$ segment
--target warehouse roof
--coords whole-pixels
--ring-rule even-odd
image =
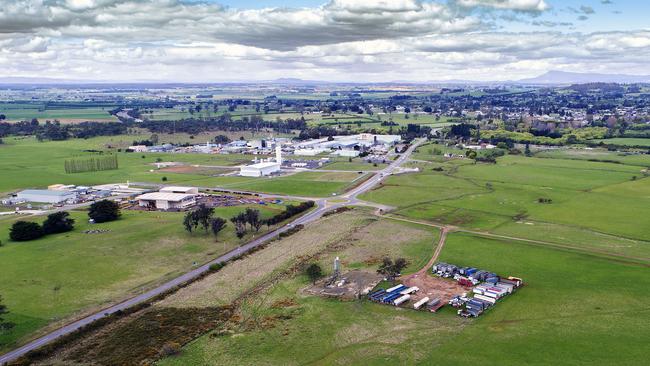
[[[189,193],[196,190],[196,188],[195,187],[191,187],[171,186],[167,186],[169,187],[164,187],[160,189],[160,192],[171,193]]]
[[[196,196],[195,194],[172,193],[160,192],[155,192],[151,193],[146,193],[135,198],[138,200],[155,200],[177,202]]]
[[[66,191],[44,190],[24,190],[20,192],[17,194],[29,195],[33,195],[52,196],[61,196],[72,195],[76,194],[74,192]]]
[[[280,164],[276,162],[260,162],[262,163],[258,163],[246,166],[243,168],[248,168],[261,169],[275,166],[279,166]]]

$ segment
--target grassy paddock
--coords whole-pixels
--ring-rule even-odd
[[[490,240],[463,234],[451,234],[440,260],[494,270],[499,273],[520,276],[526,280],[526,286],[478,319],[464,320],[455,316],[453,309],[447,308],[436,314],[397,309],[364,301],[343,302],[304,295],[299,290],[308,284],[304,276],[284,280],[244,305],[241,315],[255,326],[236,328],[225,334],[201,337],[187,345],[180,356],[163,359],[159,365],[280,364],[354,364],[375,365],[394,364],[472,363],[492,365],[544,365],[556,363],[560,358],[564,364],[637,364],[646,358],[644,335],[650,328],[641,319],[648,315],[646,288],[649,284],[646,267],[607,260],[597,257],[509,242]],[[288,306],[276,306],[281,300],[293,304]]]
[[[37,330],[51,324],[59,324],[70,316],[103,306],[120,299],[139,293],[164,279],[173,277],[194,267],[194,263],[203,263],[237,246],[240,242],[235,235],[233,226],[229,223],[216,242],[214,236],[202,232],[189,234],[182,227],[183,213],[124,211],[121,219],[113,222],[92,225],[87,223],[87,212],[73,212],[72,217],[77,221],[73,232],[51,235],[35,241],[18,243],[8,241],[8,230],[15,218],[3,218],[0,222],[0,237],[4,244],[0,249],[0,267],[4,276],[0,291],[10,312],[6,318],[16,324],[15,328],[0,335],[0,350],[26,339]],[[216,208],[216,215],[229,219],[246,207],[236,207]],[[261,211],[264,217],[268,217],[284,209],[281,205],[253,206]],[[95,234],[84,234],[89,229],[105,229],[109,232]],[[34,217],[29,220],[43,221],[44,217]],[[242,240],[251,239],[251,233]]]

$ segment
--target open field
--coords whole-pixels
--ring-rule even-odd
[[[150,310],[157,312],[175,312],[179,317],[186,313],[210,309],[235,302],[241,304],[242,309],[234,319],[243,316],[240,325],[244,327],[261,319],[250,319],[257,316],[258,311],[265,312],[267,295],[251,295],[251,290],[267,288],[275,282],[282,288],[286,288],[285,282],[277,282],[285,278],[291,279],[296,272],[292,267],[300,268],[303,262],[320,261],[328,273],[333,256],[340,256],[347,263],[358,263],[364,267],[374,271],[377,265],[373,260],[383,255],[405,256],[415,267],[420,265],[419,260],[428,258],[433,250],[433,243],[437,241],[437,230],[426,226],[398,223],[376,218],[365,210],[357,209],[327,217],[286,238],[272,242],[265,248],[229,264],[220,271],[210,275],[182,289],[163,300],[156,302]],[[122,337],[129,337],[139,331],[135,325],[147,314],[146,310],[141,314],[118,320],[115,325],[109,325],[107,329],[94,334],[55,356],[50,362],[65,363],[76,354],[106,354],[115,344],[114,333],[122,333]],[[399,230],[404,235],[396,242],[385,233],[391,230]],[[304,278],[300,275],[295,283],[304,286]]]
[[[272,193],[311,196],[328,196],[342,191],[360,176],[356,171],[336,173],[328,172],[307,172],[276,178],[250,178],[235,176],[211,176],[203,171],[183,173],[155,169],[154,163],[158,161],[169,161],[210,166],[235,166],[251,162],[253,157],[249,155],[231,154],[227,155],[204,154],[134,153],[117,152],[118,147],[123,149],[131,144],[133,140],[149,137],[142,135],[123,135],[79,140],[38,142],[33,138],[6,138],[4,144],[0,145],[0,166],[6,179],[0,180],[0,193],[14,191],[27,188],[42,188],[55,183],[84,185],[123,182],[163,183],[163,176],[165,184],[186,184],[195,186],[239,188]],[[119,169],[95,172],[66,174],[64,170],[64,163],[66,159],[98,156],[96,152],[89,152],[84,150],[98,150],[118,154]]]
[[[647,154],[635,153],[613,152],[602,149],[576,149],[564,148],[562,149],[557,149],[542,151],[535,154],[536,157],[545,158],[559,158],[564,159],[587,160],[594,161],[611,162],[644,167],[650,167],[650,158]]]
[[[344,302],[304,295],[301,290],[309,283],[301,276],[287,278],[248,300],[242,307],[243,324],[226,332],[216,331],[191,342],[179,356],[163,359],[159,365],[280,364],[346,364],[383,365],[387,363],[403,364],[464,363],[511,365],[545,365],[555,363],[561,357],[563,364],[634,364],[645,360],[644,336],[650,329],[642,319],[648,316],[647,267],[613,261],[597,257],[513,242],[485,239],[466,234],[451,234],[440,259],[461,265],[471,265],[525,278],[526,286],[478,319],[466,320],[456,317],[453,310],[448,307],[435,314],[397,309],[363,300]]]
[[[608,144],[624,146],[631,146],[650,147],[650,139],[642,138],[610,138],[612,139],[592,140],[591,142]]]
[[[455,225],[470,229],[581,246],[650,260],[650,232],[643,218],[650,214],[649,199],[650,180],[644,177],[641,166],[565,159],[507,156],[499,159],[497,164],[458,164],[454,162],[425,164],[422,173],[390,177],[378,188],[366,194],[361,198],[398,207],[395,215],[421,220]],[[427,166],[444,168],[442,172],[433,171]],[[551,199],[546,204],[539,199]]]
[[[290,175],[273,178],[239,178],[232,183],[222,184],[223,187],[239,189],[260,192],[310,197],[321,197],[330,196],[334,193],[339,194],[354,182],[360,179],[364,179],[366,175],[355,172],[323,172],[314,171],[310,172],[302,172]]]
[[[13,121],[30,120],[35,118],[42,122],[46,120],[58,120],[64,123],[70,123],[88,121],[117,121],[117,118],[109,114],[108,111],[115,107],[46,107],[44,105],[28,104],[0,103],[0,113],[5,114],[8,121]]]
[[[73,315],[78,315],[135,294],[157,283],[186,271],[237,246],[241,241],[235,237],[234,229],[231,223],[219,235],[217,243],[214,236],[202,232],[189,234],[182,227],[183,213],[143,212],[126,210],[119,221],[92,225],[87,223],[86,211],[72,211],[72,217],[77,221],[73,232],[48,236],[35,241],[23,242],[11,242],[8,238],[8,229],[17,217],[3,217],[0,221],[0,266],[3,276],[1,291],[4,303],[12,312],[5,318],[17,324],[15,328],[0,335],[1,351],[49,324],[58,324]],[[215,214],[227,219],[244,210],[246,206],[216,208]],[[265,218],[285,209],[282,205],[256,206]],[[109,230],[103,233],[87,234],[83,231],[98,229]],[[44,217],[30,217],[29,220],[43,221]],[[248,240],[252,234],[248,234],[242,241]]]

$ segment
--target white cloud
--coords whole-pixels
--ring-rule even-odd
[[[511,10],[529,12],[542,12],[547,10],[551,7],[543,0],[455,0],[460,5],[467,8],[476,7],[481,7],[505,10]]]
[[[644,55],[650,54],[650,31],[598,33],[528,32],[519,33],[499,31],[491,22],[515,11],[518,19],[534,16],[550,8],[543,0],[451,0],[447,3],[442,2],[407,0],[334,0],[317,8],[239,10],[226,8],[214,3],[189,3],[179,0],[4,0],[0,15],[0,74],[11,75],[120,80],[163,79],[181,81],[213,81],[295,77],[369,81],[447,79],[509,79],[532,76],[552,68],[579,71],[618,71],[624,67],[628,73],[650,73]]]

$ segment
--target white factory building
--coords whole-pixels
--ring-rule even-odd
[[[276,154],[275,161],[264,161],[257,163],[240,167],[240,175],[247,177],[258,177],[267,176],[280,171],[282,162],[281,152],[281,148],[278,144],[276,147]]]
[[[159,210],[179,209],[183,209],[196,204],[196,197],[198,193],[198,188],[194,187],[164,187],[158,192],[146,193],[135,198],[138,202],[139,206],[144,207],[154,207]]]
[[[42,203],[51,203],[53,204],[65,202],[69,200],[74,201],[77,197],[77,193],[72,191],[56,190],[24,190],[17,193],[17,201],[35,202]]]

